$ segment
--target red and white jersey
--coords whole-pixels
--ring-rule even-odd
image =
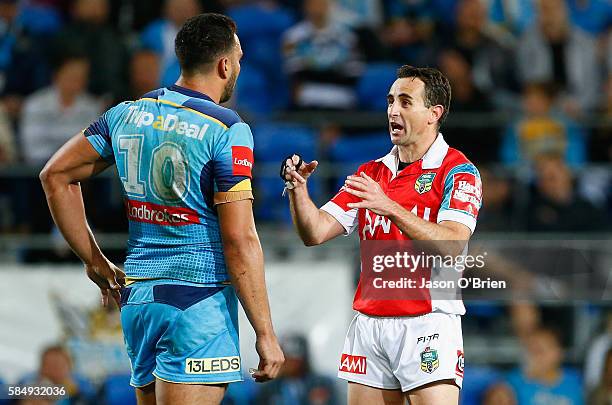
[[[398,172],[398,150],[396,145],[385,157],[361,165],[355,175],[363,172],[379,183],[385,193],[407,210],[427,221],[437,223],[444,221],[453,221],[466,225],[473,233],[481,203],[482,187],[479,173],[475,166],[459,151],[448,146],[440,133],[432,145],[422,158]],[[321,208],[335,218],[345,229],[347,235],[358,229],[360,241],[371,240],[410,240],[409,236],[402,233],[398,227],[387,218],[373,213],[365,209],[351,209],[346,204],[361,201],[359,198],[347,192],[342,188],[332,199]],[[466,312],[461,300],[368,300],[361,298],[361,282],[354,297],[353,308],[363,314],[377,316],[415,316],[435,311],[461,315]]]

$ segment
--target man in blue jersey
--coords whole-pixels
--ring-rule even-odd
[[[109,110],[87,128],[69,141],[50,159],[40,176],[54,220],[73,250],[84,262],[87,274],[100,288],[105,304],[111,297],[121,304],[121,316],[126,346],[132,367],[131,385],[135,386],[139,404],[219,404],[229,383],[242,380],[238,335],[237,302],[238,297],[257,336],[256,349],[260,357],[259,367],[253,374],[256,381],[262,382],[276,377],[284,360],[272,326],[263,270],[263,254],[255,228],[252,211],[251,173],[253,162],[253,139],[250,129],[235,112],[218,105],[230,98],[240,71],[241,49],[233,20],[219,14],[202,14],[187,21],[176,36],[175,47],[182,71],[176,85],[150,92],[135,101],[121,103]],[[97,174],[115,163],[123,188],[130,233],[124,273],[104,256],[87,224],[79,182]]]

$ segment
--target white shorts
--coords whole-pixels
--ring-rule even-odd
[[[464,362],[461,323],[461,316],[441,313],[431,313],[414,317],[372,317],[358,313],[350,324],[340,361],[338,377],[350,381],[377,388],[388,389],[400,389],[405,392],[436,381],[445,380],[453,380],[458,387],[462,387]]]

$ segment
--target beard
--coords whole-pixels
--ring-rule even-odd
[[[236,70],[234,70],[223,90],[223,92],[220,99],[220,103],[224,103],[228,101],[229,101],[233,94],[236,84],[238,75]]]

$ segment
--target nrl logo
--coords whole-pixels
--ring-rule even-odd
[[[420,353],[421,361],[420,366],[421,370],[427,373],[431,374],[437,369],[439,365],[439,361],[438,354],[437,350],[426,347],[424,351]]]
[[[430,191],[432,187],[433,181],[436,175],[436,173],[427,173],[423,174],[416,180],[415,185],[415,191],[416,191],[420,194]]]

